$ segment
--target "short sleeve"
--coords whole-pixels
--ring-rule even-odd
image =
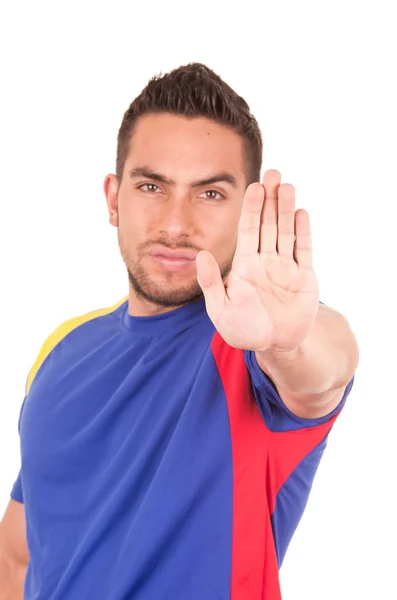
[[[290,411],[281,398],[276,387],[271,380],[261,369],[256,359],[255,351],[244,351],[245,360],[250,376],[254,395],[262,415],[267,426],[271,431],[285,431],[318,426],[327,422],[341,411],[352,388],[354,381],[354,376],[346,387],[345,392],[341,401],[337,407],[329,414],[323,417],[316,419],[308,419],[299,417]]]
[[[329,415],[316,419],[304,419],[292,413],[284,403],[272,381],[260,368],[253,351],[244,351],[245,361],[250,376],[252,392],[267,427],[272,433],[268,462],[268,500],[270,511],[272,528],[278,564],[281,568],[289,544],[304,512],[317,470],[327,443],[327,437],[333,425],[334,419],[341,411],[352,388],[354,377],[347,385],[341,402]]]
[[[67,333],[76,321],[72,319],[65,323],[66,328],[62,329],[63,326],[56,328],[46,339],[44,343],[41,347],[40,351],[28,375],[25,388],[25,396],[21,407],[18,424],[18,430],[20,434],[21,419],[23,414],[24,407],[28,397],[30,388],[38,371],[43,363],[54,348],[65,334],[65,329]],[[12,499],[21,503],[23,503],[23,467],[21,469],[10,493]]]
[[[10,495],[11,499],[20,503],[24,503],[23,495],[22,474],[20,469],[18,476],[13,485]],[[26,400],[26,395],[21,407],[18,423],[18,431],[20,434],[20,427],[23,410]]]
[[[17,501],[15,502],[23,503],[24,501],[23,496],[23,492],[21,475],[21,471],[20,471],[16,480],[12,488],[10,496],[12,500]]]

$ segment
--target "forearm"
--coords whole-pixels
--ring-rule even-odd
[[[0,600],[23,600],[24,594],[24,583],[26,575],[27,565],[18,564],[12,565],[8,563],[0,561]]]
[[[291,392],[299,394],[320,394],[328,390],[340,388],[347,384],[354,373],[358,363],[358,348],[356,339],[346,319],[339,313],[323,305],[320,304],[318,314],[311,330],[302,345],[294,351],[286,353],[277,353],[271,350],[261,353],[257,352],[256,356],[259,366],[270,377],[274,383]]]

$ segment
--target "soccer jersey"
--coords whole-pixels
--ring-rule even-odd
[[[47,339],[29,375],[19,425],[21,444],[21,469],[10,496],[16,501],[24,503],[30,560],[25,583],[25,600],[277,600],[281,599],[278,573],[289,543],[304,510],[313,481],[330,430],[353,384],[352,378],[337,409],[328,416],[312,421],[294,416],[283,403],[272,381],[259,369],[254,352],[231,348],[217,333],[206,312],[204,299],[157,316],[135,317],[128,313],[128,298],[115,305],[65,322]]]

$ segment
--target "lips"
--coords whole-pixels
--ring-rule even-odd
[[[196,251],[185,249],[177,249],[173,250],[168,248],[162,248],[158,247],[151,250],[149,254],[155,261],[158,266],[167,271],[176,272],[182,271],[188,267],[194,262],[197,255]]]
[[[196,251],[185,249],[179,249],[173,250],[165,247],[163,248],[155,248],[150,251],[150,255],[154,257],[161,257],[170,260],[195,260],[197,253]]]

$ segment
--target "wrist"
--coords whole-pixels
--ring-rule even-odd
[[[282,363],[295,361],[303,355],[303,343],[299,346],[291,349],[268,348],[259,350],[256,353],[257,358],[266,363],[267,362],[274,364],[276,362],[282,362]]]

